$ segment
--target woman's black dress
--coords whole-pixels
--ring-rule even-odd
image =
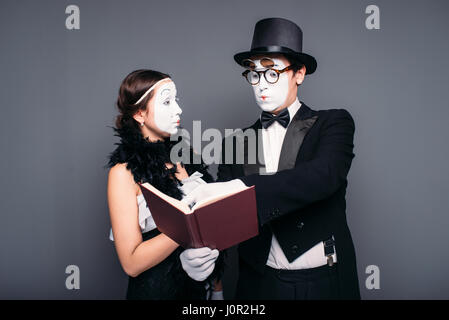
[[[167,140],[162,142],[151,142],[144,138],[140,132],[129,128],[118,129],[113,128],[121,143],[115,143],[118,147],[111,153],[107,167],[112,167],[118,163],[127,163],[127,167],[132,173],[136,183],[148,182],[166,194],[181,200],[183,195],[178,186],[180,182],[173,178],[176,168],[167,169],[165,164],[170,162],[170,150],[177,142]],[[136,277],[129,276],[126,298],[132,300],[144,299],[159,300],[205,300],[207,294],[205,286],[208,282],[210,287],[212,279],[221,277],[224,267],[224,260],[225,252],[221,252],[216,262],[213,273],[205,280],[200,282],[191,279],[183,269],[179,256],[185,248],[179,247],[167,257],[167,258],[155,266],[143,272]],[[207,182],[213,182],[213,177],[208,173],[206,164],[193,164],[193,150],[189,148],[191,163],[184,166],[189,175],[197,171],[203,174],[203,179]],[[144,242],[160,234],[158,228],[142,234]]]
[[[205,282],[199,282],[192,279],[187,275],[180,264],[179,255],[185,249],[178,247],[173,253],[164,260],[155,266],[134,277],[129,276],[127,292],[126,298],[130,300],[144,299],[159,300],[205,300],[206,296]],[[143,234],[143,242],[160,234],[159,230],[155,229]]]

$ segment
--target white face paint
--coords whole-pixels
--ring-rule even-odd
[[[259,106],[263,111],[267,111],[269,112],[273,111],[284,104],[287,98],[289,89],[289,83],[288,76],[287,72],[284,72],[279,75],[279,78],[277,82],[273,84],[267,82],[263,74],[260,74],[260,80],[258,84],[252,86],[254,93],[256,101]],[[274,69],[281,70],[287,67],[280,59],[274,58],[270,58],[275,64],[273,67]],[[256,60],[253,60],[256,66],[256,71],[262,71],[267,69],[260,64],[260,59]]]
[[[171,134],[171,135],[176,133],[180,124],[180,115],[182,111],[177,102],[176,99],[177,90],[173,81],[168,81],[167,83],[163,83],[158,89],[155,94],[154,113],[154,120],[157,127],[162,131]]]

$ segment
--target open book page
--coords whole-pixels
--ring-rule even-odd
[[[243,186],[232,190],[223,191],[225,192],[219,194],[215,194],[209,197],[202,199],[195,204],[192,208],[193,211],[200,208],[208,205],[215,202],[233,195],[250,188],[244,185]]]
[[[169,196],[160,191],[149,183],[143,183],[141,185],[161,198],[184,213],[185,214],[189,214],[193,212],[193,210],[185,203],[179,200]]]
[[[141,185],[175,207],[181,211],[185,214],[189,214],[193,213],[197,209],[203,207],[220,200],[230,196],[238,193],[245,190],[250,188],[244,185],[241,187],[231,190],[226,190],[221,193],[212,195],[212,196],[202,199],[195,204],[191,209],[188,204],[179,200],[169,196],[160,191],[149,183],[143,183]]]

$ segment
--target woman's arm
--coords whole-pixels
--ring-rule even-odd
[[[116,250],[123,269],[130,276],[134,277],[158,264],[169,256],[179,245],[164,234],[159,235],[146,241],[142,241],[142,236],[138,221],[138,207],[136,197],[136,184],[130,171],[126,169],[126,164],[118,164],[110,169],[108,177],[108,203],[112,228]]]

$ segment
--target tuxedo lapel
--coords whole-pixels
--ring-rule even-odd
[[[301,101],[301,106],[293,118],[287,129],[284,139],[279,160],[278,171],[294,168],[297,156],[303,141],[308,131],[316,121],[318,117],[313,110],[308,107],[305,103]],[[251,161],[250,153],[254,146],[249,147],[249,140],[247,136],[243,136],[244,150],[244,156],[243,171],[245,176],[253,174],[263,174],[266,169],[265,165],[262,135],[261,129],[262,127],[260,120],[247,129],[254,130],[256,137],[256,161]]]
[[[313,126],[318,117],[308,106],[301,102],[302,105],[291,121],[286,132],[283,143],[279,160],[278,168],[278,172],[283,170],[295,168],[294,167],[296,163],[297,156],[305,136],[310,128]]]

